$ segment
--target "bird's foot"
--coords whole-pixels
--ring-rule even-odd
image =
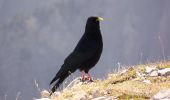
[[[89,82],[94,82],[94,79],[93,81],[90,77]]]
[[[85,82],[85,78],[83,76],[81,79],[82,82]]]
[[[94,82],[92,78],[87,76],[86,77],[82,77],[81,81],[84,82]]]

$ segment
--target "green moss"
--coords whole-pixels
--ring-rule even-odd
[[[132,66],[126,73],[122,73],[117,75],[113,77],[112,78],[112,82],[110,83],[115,84],[120,83],[131,79],[132,78],[136,78],[137,77],[136,72],[136,71]]]
[[[161,69],[162,68],[170,68],[170,65],[167,65],[163,66],[159,66],[157,67]]]
[[[140,70],[142,73],[146,73],[146,69],[143,65],[141,68],[140,66]]]
[[[134,78],[136,77],[136,71],[133,67],[128,73],[129,77]]]

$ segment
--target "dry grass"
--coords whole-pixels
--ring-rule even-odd
[[[121,100],[122,99],[130,99],[132,98],[136,100],[139,100],[144,99],[142,100],[148,99],[154,95],[154,94],[163,89],[167,89],[170,88],[170,77],[165,77],[161,76],[155,77],[147,77],[146,79],[151,81],[152,84],[149,84],[142,82],[142,78],[141,80],[140,77],[136,75],[136,71],[140,71],[143,73],[145,73],[145,66],[156,66],[159,68],[170,68],[170,62],[168,61],[169,62],[164,62],[148,64],[144,65],[138,65],[129,69],[129,70],[123,73],[121,73],[109,74],[107,79],[102,81],[103,80],[97,80],[94,82],[86,84],[80,85],[76,85],[72,87],[69,89],[63,90],[60,96],[51,96],[52,100],[62,100],[68,98],[66,99],[71,99],[75,98],[75,95],[79,95],[85,93],[86,93],[91,96],[89,98],[89,100],[92,96],[93,94],[97,89],[99,92],[99,96],[107,95],[110,96],[116,97]]]

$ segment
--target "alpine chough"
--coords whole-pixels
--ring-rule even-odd
[[[50,85],[56,81],[55,85],[51,88],[52,93],[56,91],[56,90],[59,86],[70,74],[74,72],[78,69],[81,71],[82,71],[82,79],[84,79],[84,72],[89,75],[88,76],[89,80],[92,80],[90,76],[89,71],[91,68],[95,66],[99,59],[101,55],[103,48],[102,34],[101,36],[99,21],[101,21],[104,19],[100,17],[91,16],[93,17],[89,17],[87,20],[85,28],[85,31],[83,35],[79,41],[76,47],[75,48],[68,57],[64,60],[64,64],[61,67],[56,75],[52,80],[50,84]]]

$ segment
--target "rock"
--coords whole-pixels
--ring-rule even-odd
[[[158,70],[158,75],[163,76],[170,76],[170,68],[163,68],[165,69]]]
[[[146,66],[145,69],[146,69],[146,73],[148,73],[148,74],[157,69],[156,66],[151,66],[153,67]]]
[[[41,90],[41,97],[43,98],[47,98],[51,95],[50,94],[47,90],[43,90],[42,92]]]
[[[152,84],[150,80],[144,80],[143,82],[148,84]]]
[[[58,91],[55,92],[51,95],[58,96],[62,94]]]
[[[103,97],[99,97],[91,99],[92,100],[115,100],[111,97],[109,97],[101,96]]]
[[[170,100],[170,89],[166,89],[168,90],[162,90],[160,91],[149,100]]]
[[[150,74],[150,76],[154,77],[158,76],[158,71],[152,71]]]
[[[35,100],[52,100],[48,98],[42,98],[40,99],[32,99]]]

